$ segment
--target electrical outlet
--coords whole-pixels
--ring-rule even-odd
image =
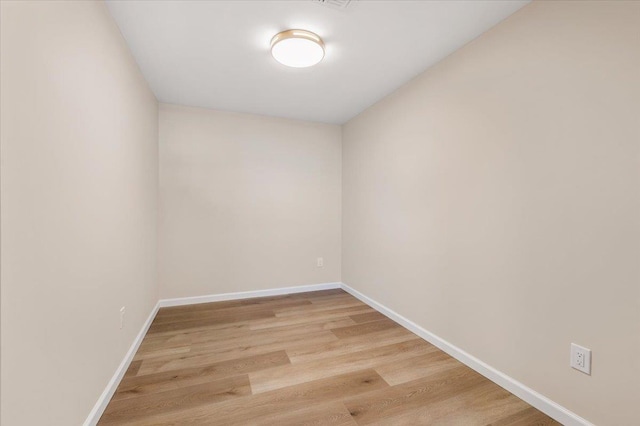
[[[121,330],[124,326],[125,316],[126,310],[124,306],[120,309],[120,328]]]
[[[589,375],[591,375],[591,350],[583,347],[573,343],[571,345],[571,352],[570,365],[571,367]]]
[[[322,257],[318,257],[320,258],[317,258],[317,267],[323,267],[324,265],[324,261]]]

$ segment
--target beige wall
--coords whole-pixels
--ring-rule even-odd
[[[632,425],[640,419],[640,146],[640,2],[534,2],[345,125],[343,133],[343,281],[505,373],[599,425]],[[568,367],[571,341],[593,349],[593,373],[590,377]]]
[[[160,105],[160,204],[159,247],[161,298],[168,298],[264,289],[340,281],[341,169],[341,131],[339,126],[168,105]],[[315,261],[319,257],[324,257],[324,267],[318,268]]]
[[[1,359],[1,425],[81,425],[109,381],[157,299],[156,267],[157,143],[157,102],[143,79],[106,7],[100,2],[77,1],[63,2],[1,2],[1,43],[1,232],[1,318],[2,322]],[[119,308],[126,305],[125,329],[119,329]]]

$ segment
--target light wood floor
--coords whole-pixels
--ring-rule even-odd
[[[160,310],[125,376],[100,421],[100,425],[193,425],[297,425],[310,424],[353,425],[376,424],[403,425],[550,425],[558,423],[340,289],[300,294],[166,308]]]

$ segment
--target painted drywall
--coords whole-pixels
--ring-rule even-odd
[[[557,1],[532,3],[343,126],[343,281],[363,293],[578,414],[599,425],[632,425],[640,419],[640,356],[640,327],[640,2],[568,2]],[[568,367],[571,341],[593,349],[593,371],[591,377]]]
[[[160,109],[160,153],[159,272],[161,298],[182,297],[266,289],[340,281],[341,207],[341,131],[340,126],[161,104]],[[318,267],[315,260],[319,257],[324,258],[324,267]]]
[[[1,255],[1,312],[2,320],[1,355],[1,425],[79,425],[85,420],[157,301],[156,260],[156,225],[158,157],[157,140],[158,122],[157,101],[148,88],[103,2],[1,1],[1,11]],[[120,330],[119,309],[126,305],[125,326]]]

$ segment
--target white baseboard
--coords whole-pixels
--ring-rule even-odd
[[[385,306],[343,283],[340,286],[347,292],[409,330],[453,357],[531,405],[566,426],[594,426],[593,424],[509,376],[492,367],[449,342],[430,332]]]
[[[158,302],[160,307],[166,307],[205,303],[252,298],[273,296],[291,294],[332,289],[341,288],[341,282],[336,282],[332,283],[327,283],[307,285],[262,290],[228,293],[200,296],[166,299],[162,299]]]
[[[155,305],[126,354],[124,358],[116,370],[113,376],[86,419],[83,426],[95,426],[98,422],[116,390],[119,384],[127,370],[148,330],[159,309],[159,303]]]

